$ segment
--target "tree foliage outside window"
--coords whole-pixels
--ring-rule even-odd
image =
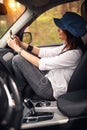
[[[58,38],[58,33],[57,28],[54,23],[53,20],[54,17],[59,18],[61,18],[64,13],[68,11],[75,12],[79,14],[80,14],[80,7],[82,3],[83,2],[79,1],[77,2],[71,2],[73,3],[69,2],[71,3],[61,5],[51,9],[44,13],[38,18],[29,26],[29,30],[32,34],[33,39],[32,44],[35,45],[47,45],[59,43],[62,41]]]

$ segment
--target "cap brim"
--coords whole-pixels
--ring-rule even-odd
[[[66,30],[65,26],[63,24],[61,19],[55,18],[54,17],[54,22],[56,25],[58,27],[64,30]]]

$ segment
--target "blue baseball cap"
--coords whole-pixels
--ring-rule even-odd
[[[86,34],[87,33],[86,26],[86,21],[83,19],[84,18],[79,15],[73,12],[66,12],[61,19],[55,18],[54,17],[54,21],[56,25],[57,26],[63,30],[67,30],[68,31],[73,35],[76,37],[80,37]]]

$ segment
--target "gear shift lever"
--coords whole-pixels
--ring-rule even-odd
[[[36,115],[35,108],[33,103],[30,99],[26,98],[24,100],[25,107],[26,105],[27,109],[28,107],[30,111],[29,114],[31,116],[35,116]]]
[[[27,98],[25,98],[24,101],[25,106],[29,109],[29,110],[28,114],[27,112],[23,119],[23,123],[27,123],[36,122],[42,121],[49,120],[53,118],[54,114],[53,112],[39,112],[35,111],[35,108],[33,103],[32,100],[31,100]]]

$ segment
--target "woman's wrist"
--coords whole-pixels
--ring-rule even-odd
[[[28,44],[27,50],[28,52],[32,52],[33,48],[33,46],[29,45]]]
[[[21,48],[20,48],[18,52],[19,55],[21,55],[21,52],[25,49]]]

